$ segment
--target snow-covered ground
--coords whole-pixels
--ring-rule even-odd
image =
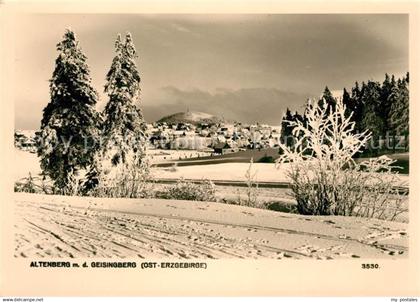
[[[15,181],[25,177],[28,177],[29,173],[31,173],[33,177],[41,173],[40,162],[39,164],[39,159],[36,154],[25,151],[20,150],[15,147],[15,162],[13,174]]]
[[[302,216],[246,207],[214,203],[187,201],[147,199],[111,199],[87,198],[15,193],[16,232],[15,237],[16,244],[15,255],[19,257],[104,257],[177,258],[181,259],[202,258],[267,258],[282,259],[297,258],[324,259],[347,258],[406,258],[408,254],[408,224],[351,217]]]
[[[211,154],[208,152],[204,152],[192,150],[170,150],[154,149],[150,149],[146,151],[151,161],[151,163],[160,163],[176,161],[182,159],[194,158],[208,156]]]
[[[182,166],[175,169],[167,168],[152,168],[153,174],[156,178],[167,179],[176,179],[182,177],[188,179],[234,180],[239,181],[245,180],[246,171],[249,167],[248,163],[224,163],[222,164],[215,164],[191,166]],[[41,173],[38,156],[35,154],[20,150],[15,149],[15,167],[14,174],[16,180],[28,176],[29,171],[33,176]],[[276,168],[274,164],[258,163],[254,163],[252,171],[257,172],[256,177],[258,181],[279,181],[281,182],[286,181],[284,174]],[[189,156],[190,153],[196,151],[179,151],[165,152],[155,150],[152,154],[155,158],[160,158],[160,160],[174,160],[179,158],[179,156]]]
[[[175,169],[171,168],[157,168],[153,169],[154,176],[159,179],[176,179],[180,178],[197,180],[206,179],[224,181],[245,181],[246,179],[245,174],[250,165],[247,163],[225,163],[221,164],[217,164],[185,166],[180,166]],[[254,163],[252,166],[252,173],[256,173],[256,177],[255,180],[259,182],[288,182],[284,168],[277,168],[275,164],[269,163]],[[409,176],[401,174],[398,177],[401,182],[394,184],[402,186],[408,187]]]
[[[28,176],[29,172],[33,175],[38,175],[41,171],[39,161],[39,159],[35,153],[32,153],[15,148],[15,167],[14,171],[15,179],[19,179]],[[152,149],[147,151],[150,156],[151,163],[160,163],[178,161],[176,160],[201,156],[201,157],[210,155],[208,152],[202,152],[190,150],[160,150]]]
[[[176,179],[182,177],[186,179],[205,179],[229,181],[246,181],[245,175],[248,168],[250,167],[248,163],[223,163],[221,164],[215,164],[191,166],[180,166],[175,169],[167,168],[158,168],[154,169],[154,174],[157,178],[166,179]],[[256,174],[256,180],[262,182],[283,182],[287,181],[284,171],[277,169],[274,164],[264,163],[254,163],[252,167],[252,172]]]
[[[153,168],[152,172],[155,178],[160,179],[177,179],[181,178],[188,179],[205,179],[225,181],[245,181],[245,176],[246,172],[249,167],[249,163],[223,163],[221,164],[195,165],[187,166],[181,166],[174,168]],[[14,170],[15,180],[27,177],[29,172],[34,176],[41,172],[39,164],[39,160],[36,154],[15,149],[15,168]],[[256,174],[256,181],[261,182],[286,182],[287,180],[283,169],[277,169],[275,164],[265,163],[253,163],[252,172]],[[189,156],[190,152],[196,151],[173,151],[168,153],[167,158],[161,160],[169,160],[176,159],[180,156]],[[408,186],[409,176],[401,174],[398,178]],[[157,152],[154,157],[163,157],[161,153]]]

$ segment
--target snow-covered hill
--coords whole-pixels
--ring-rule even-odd
[[[319,259],[354,258],[408,258],[408,224],[356,217],[328,216],[305,216],[239,206],[208,202],[149,199],[109,199],[15,193],[16,217],[15,225],[16,257],[110,257],[169,258],[186,259],[201,258],[222,259],[226,258]]]
[[[192,111],[189,111],[185,112],[181,112],[177,113],[161,118],[158,122],[164,123],[163,122],[174,124],[179,123],[184,123],[197,124],[201,123],[214,124],[221,123],[225,121],[223,118],[212,115],[207,113],[201,112]]]

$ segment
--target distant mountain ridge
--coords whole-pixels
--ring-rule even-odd
[[[196,125],[201,123],[214,124],[222,123],[227,122],[224,118],[218,117],[214,115],[202,112],[194,111],[188,111],[186,112],[180,112],[170,115],[164,117],[158,120],[157,122],[161,123],[165,122],[169,124],[184,123],[188,123]]]

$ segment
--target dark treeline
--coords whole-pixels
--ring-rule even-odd
[[[364,155],[376,155],[380,153],[408,151],[409,125],[409,72],[401,78],[396,79],[394,75],[390,76],[385,73],[385,78],[382,83],[374,81],[362,82],[360,85],[357,81],[350,91],[344,88],[342,98],[344,104],[349,115],[352,113],[352,119],[355,123],[355,131],[360,133],[366,130],[370,131],[372,135],[371,142],[364,151]],[[281,136],[283,141],[290,145],[294,141],[289,139],[292,135],[293,127],[284,122],[287,120],[291,121],[296,120],[305,121],[305,114],[293,113],[288,108],[282,120],[282,131]],[[326,102],[329,106],[329,110],[334,110],[336,100],[327,86],[318,102]]]

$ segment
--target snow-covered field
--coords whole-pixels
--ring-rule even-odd
[[[160,179],[177,179],[181,178],[188,179],[205,179],[227,181],[245,181],[245,176],[246,172],[249,167],[249,163],[224,163],[220,164],[216,164],[184,166],[180,166],[175,169],[171,168],[153,168],[152,172],[155,178]],[[41,172],[37,155],[35,154],[15,149],[15,171],[14,169],[15,180],[28,176],[29,171],[34,176]],[[260,182],[287,182],[283,169],[276,169],[275,164],[265,163],[254,163],[252,169],[253,173],[256,173],[256,180]],[[154,155],[155,159],[160,161],[165,160],[169,161],[178,159],[181,156],[187,156],[197,153],[196,151],[175,151],[167,152],[165,149],[164,153],[155,150]],[[408,184],[408,175],[399,175],[400,179]],[[160,158],[165,156],[166,159]]]
[[[148,149],[147,153],[150,157],[151,163],[155,164],[156,163],[161,163],[168,162],[177,161],[181,159],[194,158],[208,156],[211,154],[209,152],[205,152],[192,150],[172,150],[152,149]]]
[[[204,179],[209,179],[215,181],[246,181],[246,172],[249,167],[249,163],[224,163],[222,164],[215,164],[191,166],[180,166],[175,169],[171,168],[157,168],[153,169],[153,175],[158,179],[176,179],[180,178],[197,180]],[[252,166],[252,173],[256,173],[256,178],[254,179],[258,182],[276,182],[280,183],[289,182],[285,174],[285,169],[281,168],[276,168],[276,165],[271,163],[254,163]],[[401,182],[394,184],[402,186],[408,187],[409,180],[409,176],[401,174],[398,177]]]
[[[408,256],[408,224],[380,220],[349,217],[302,216],[246,207],[214,203],[187,201],[139,199],[103,199],[15,193],[16,232],[15,237],[16,243],[15,256],[20,257],[95,257],[186,258],[269,258],[280,259],[299,258],[322,259],[349,258],[404,258]]]
[[[249,166],[247,163],[225,163],[223,164],[217,164],[194,166],[187,166],[177,167],[174,173],[173,169],[163,168],[154,168],[153,173],[155,177],[164,179],[171,178],[169,179],[183,177],[189,179],[203,179],[203,178],[215,180],[245,180],[245,173]],[[41,171],[37,155],[32,153],[15,149],[15,164],[16,162],[14,173],[16,179],[27,177],[29,172],[33,175],[38,175]],[[257,180],[262,181],[284,181],[285,179],[283,175],[275,168],[274,164],[269,164],[255,163],[252,170],[257,171]],[[166,152],[162,153],[158,152],[154,154],[155,159],[161,157],[166,157],[166,160],[174,160],[179,158],[179,156],[189,156],[192,151],[180,151]]]
[[[39,160],[36,154],[25,151],[20,150],[16,148],[14,153],[15,157],[15,162],[13,174],[15,181],[28,176],[29,172],[34,176],[38,175],[41,171]]]
[[[157,178],[166,179],[176,179],[182,177],[186,179],[204,179],[230,181],[244,181],[246,180],[245,176],[246,172],[249,167],[249,163],[223,163],[221,164],[215,164],[191,166],[181,166],[176,168],[176,170],[168,168],[158,168],[154,169],[154,174]],[[253,174],[256,173],[256,180],[262,182],[284,182],[287,180],[283,172],[275,167],[275,164],[265,163],[254,163],[252,167]]]

